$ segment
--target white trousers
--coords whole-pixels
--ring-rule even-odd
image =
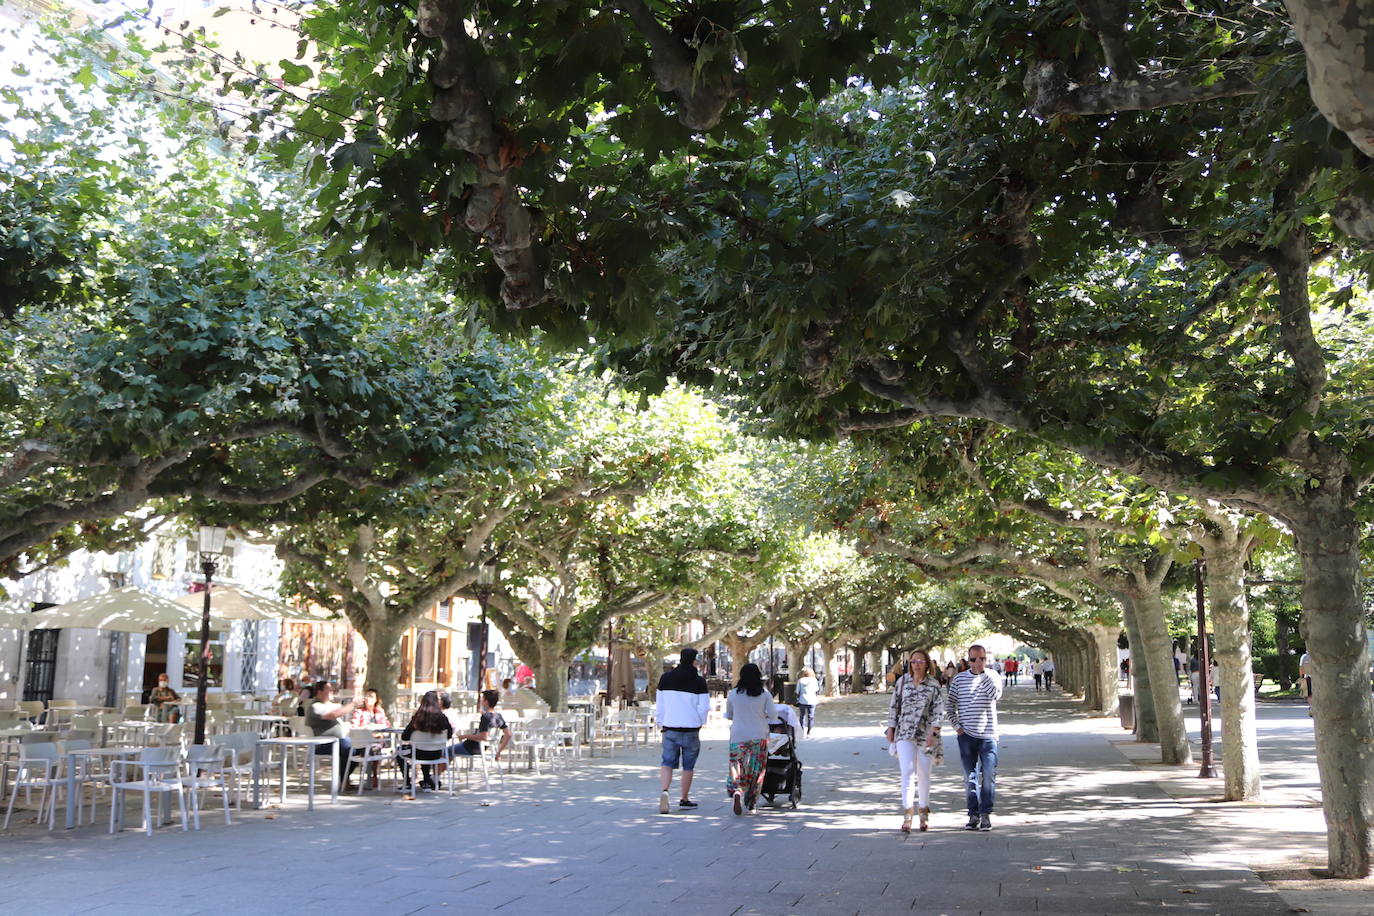
[[[913,790],[917,797],[919,807],[928,808],[931,771],[934,759],[932,755],[924,753],[914,740],[899,740],[895,742],[900,770],[903,809],[913,807]]]

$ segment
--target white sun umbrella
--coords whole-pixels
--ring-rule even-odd
[[[264,596],[233,586],[213,586],[211,590],[211,603],[212,615],[231,620],[257,620],[280,619],[319,622],[327,621],[325,617],[300,610],[282,601]],[[204,592],[194,592],[173,599],[183,606],[197,610],[203,608]]]
[[[32,615],[27,612],[23,612],[0,609],[0,629],[7,629],[26,630],[32,628],[29,619]]]
[[[449,625],[427,617],[420,617],[411,624],[415,629],[422,630],[429,630],[453,632],[460,632],[458,629]]]
[[[201,627],[201,614],[174,601],[133,586],[126,586],[97,595],[47,608],[24,616],[28,628],[84,628],[148,634],[164,628],[185,633],[196,633]],[[219,629],[226,628],[227,621],[212,618],[212,625]]]

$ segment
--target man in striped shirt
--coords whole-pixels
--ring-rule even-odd
[[[969,668],[955,676],[948,691],[947,708],[949,722],[955,730],[964,775],[969,819],[964,830],[991,830],[990,816],[995,802],[995,783],[998,754],[997,725],[997,703],[1002,694],[1003,686],[1000,674],[986,669],[987,653],[982,645],[972,645],[968,651]]]

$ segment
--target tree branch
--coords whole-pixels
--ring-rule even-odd
[[[718,123],[727,105],[744,90],[743,78],[731,69],[717,79],[704,79],[698,71],[694,51],[660,24],[643,0],[621,0],[621,6],[650,46],[653,72],[660,91],[677,97],[680,104],[678,115],[683,124],[695,131],[708,131]],[[699,34],[694,36],[699,41],[709,40]]]
[[[1088,86],[1074,86],[1070,81],[1063,63],[1057,60],[1039,60],[1029,67],[1024,81],[1031,114],[1043,121],[1064,114],[1084,116],[1107,115],[1121,112],[1151,110],[1178,105],[1255,94],[1257,88],[1248,69],[1227,74],[1206,85],[1201,82],[1211,71],[1189,72],[1166,78],[1117,80]]]
[[[426,37],[440,41],[440,50],[431,63],[429,75],[435,90],[430,115],[446,127],[446,142],[470,156],[477,174],[462,205],[464,226],[484,243],[504,276],[500,297],[509,310],[532,308],[554,297],[545,276],[547,258],[533,231],[534,217],[522,201],[512,173],[522,159],[513,134],[500,127],[483,92],[465,21],[466,4],[457,0],[421,0],[417,14],[418,30]]]

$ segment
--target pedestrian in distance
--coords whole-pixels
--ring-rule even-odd
[[[1034,681],[1034,686],[1036,691],[1041,690],[1043,681],[1043,668],[1042,663],[1038,658],[1032,662],[1031,669]]]
[[[1312,686],[1312,664],[1310,654],[1305,650],[1302,654],[1299,661],[1299,673],[1303,683],[1303,694],[1307,705],[1309,716],[1311,712],[1311,704],[1313,691]]]
[[[1055,669],[1054,660],[1050,657],[1046,657],[1042,664],[1042,668],[1044,679],[1045,688],[1048,692],[1053,684],[1053,677]]]
[[[674,770],[680,766],[682,770],[679,809],[691,809],[699,806],[690,799],[690,790],[700,749],[699,731],[708,721],[710,701],[706,681],[693,665],[698,654],[696,649],[688,647],[681,650],[678,666],[662,675],[658,683],[655,706],[656,721],[662,730],[662,750],[660,772],[661,791],[659,801],[659,813],[669,813],[669,794]]]
[[[776,705],[771,695],[765,690],[761,670],[756,664],[750,663],[741,667],[737,686],[728,694],[724,716],[731,722],[729,750],[729,777],[726,788],[736,815],[754,811],[758,796],[762,789],[768,754],[769,721],[777,717]]]
[[[796,685],[796,703],[802,729],[806,737],[810,737],[814,722],[814,712],[820,696],[820,685],[813,670],[809,667],[804,667],[801,672],[801,676]]]
[[[983,646],[975,644],[968,651],[969,670],[957,674],[948,690],[947,707],[949,723],[956,731],[965,784],[968,819],[965,830],[991,830],[990,816],[994,808],[996,773],[998,761],[997,704],[1004,688],[999,674],[986,669],[987,655]]]
[[[930,808],[929,797],[931,770],[942,759],[941,720],[946,708],[946,690],[940,670],[925,649],[915,649],[907,658],[907,671],[895,682],[890,702],[885,733],[887,741],[895,746],[900,769],[903,820],[900,828],[903,833],[910,833],[914,809],[919,812],[919,830],[927,831]]]

